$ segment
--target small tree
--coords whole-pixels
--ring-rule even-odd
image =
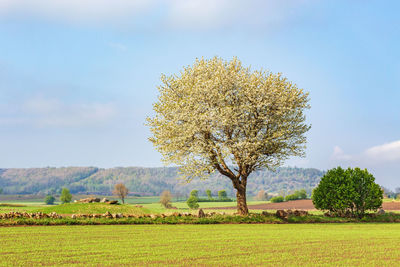
[[[122,203],[124,204],[125,197],[128,195],[129,191],[123,183],[119,183],[114,186],[113,194],[121,199]]]
[[[256,199],[260,201],[264,201],[268,199],[268,193],[263,190],[261,190],[257,193],[256,198]]]
[[[72,199],[72,196],[69,190],[70,189],[64,188],[62,188],[60,199],[60,200],[63,204],[66,203],[70,203]]]
[[[320,183],[313,191],[312,200],[317,209],[328,210],[341,216],[349,215],[352,216],[363,217],[366,210],[376,210],[382,206],[383,192],[379,185],[375,183],[375,178],[366,169],[362,170],[358,168],[353,169],[349,168],[345,170],[340,167],[329,170],[323,177],[322,176]]]
[[[226,190],[221,190],[219,191],[218,192],[218,198],[221,200],[227,199],[227,194]]]
[[[186,202],[189,208],[191,209],[195,209],[199,208],[198,199],[198,198],[194,196],[190,196],[187,200],[187,202]]]
[[[47,195],[45,199],[45,204],[49,205],[53,205],[55,201],[55,197],[51,195]]]
[[[4,193],[3,192],[3,188],[0,188],[0,194]]]
[[[206,194],[209,200],[212,200],[213,199],[211,190],[207,189],[209,190],[206,190]]]
[[[160,203],[161,203],[163,207],[167,208],[171,208],[172,207],[171,202],[172,197],[170,191],[166,190],[164,190],[161,195],[160,198]]]

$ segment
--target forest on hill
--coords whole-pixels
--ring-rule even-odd
[[[164,190],[169,190],[174,194],[187,195],[192,189],[198,189],[202,195],[207,188],[215,192],[224,189],[232,196],[234,192],[230,180],[216,173],[206,180],[194,179],[189,183],[179,178],[178,167],[149,168],[139,167],[121,167],[104,169],[95,167],[48,167],[46,168],[24,168],[0,169],[0,188],[4,194],[56,194],[60,192],[62,187],[68,187],[73,194],[101,194],[106,195],[110,194],[115,184],[124,183],[129,189],[131,194],[142,195],[158,195]],[[299,189],[306,189],[309,193],[319,182],[324,172],[320,170],[311,168],[302,168],[282,167],[273,172],[268,170],[258,171],[251,174],[248,181],[248,192],[250,196],[262,189],[271,193],[286,194]]]

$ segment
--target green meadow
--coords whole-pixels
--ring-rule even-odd
[[[252,225],[246,224],[234,225],[227,224],[223,225],[123,225],[101,226],[49,226],[27,227],[0,227],[0,266],[62,265],[69,266],[113,266],[117,265],[134,266],[154,265],[163,266],[188,266],[192,265],[211,266],[251,265],[320,266],[324,265],[341,266],[359,265],[364,266],[396,266],[400,261],[400,224],[298,224],[286,225],[262,224]]]

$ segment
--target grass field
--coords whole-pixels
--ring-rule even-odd
[[[400,261],[400,224],[309,224],[305,225],[134,225],[112,226],[58,226],[36,227],[12,227],[0,228],[0,266],[65,265],[99,265],[103,266],[120,265],[157,265],[161,266],[170,265],[257,265],[314,266],[323,265],[346,266],[352,265],[373,266],[396,266]]]
[[[149,213],[149,211],[145,209],[135,207],[132,205],[127,204],[121,205],[111,205],[103,203],[71,203],[69,204],[65,204],[50,206],[44,208],[40,208],[36,210],[41,212],[48,213],[55,212],[59,214],[102,214],[108,211],[112,213],[118,213],[135,214],[140,215]]]
[[[86,214],[104,213],[109,210],[112,213],[136,213],[139,209],[132,206],[138,204],[143,206],[142,213],[152,213],[154,214],[180,212],[192,212],[197,213],[197,210],[193,211],[188,208],[186,202],[173,202],[171,205],[179,209],[164,209],[159,202],[159,197],[138,197],[136,198],[130,198],[125,202],[129,203],[125,205],[110,205],[99,203],[77,203],[50,205],[46,205],[39,202],[31,202],[28,200],[19,201],[15,200],[8,201],[7,203],[0,204],[0,213],[4,212],[15,211],[37,212],[39,211],[49,213],[54,211],[61,214],[88,213]],[[223,207],[231,207],[236,206],[236,202],[199,202],[200,208]],[[237,210],[232,209],[230,210],[206,210],[209,212],[213,211],[220,212],[233,213]],[[263,203],[267,202],[255,201],[249,201],[247,205],[253,205]]]

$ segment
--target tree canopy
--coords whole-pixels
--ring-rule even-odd
[[[162,155],[165,162],[180,165],[183,176],[189,181],[194,177],[205,177],[216,171],[229,178],[237,192],[239,214],[247,214],[246,195],[247,177],[254,171],[265,168],[272,169],[282,164],[285,159],[292,156],[303,156],[306,140],[305,134],[311,127],[305,123],[304,109],[309,108],[308,94],[280,74],[263,71],[253,71],[248,67],[244,67],[238,59],[227,61],[215,57],[209,60],[199,59],[191,66],[186,67],[177,75],[168,76],[162,75],[158,101],[154,105],[155,116],[147,120],[153,135],[150,139]]]
[[[64,203],[70,203],[72,199],[72,196],[68,188],[62,188],[60,199],[61,202]]]
[[[345,170],[340,167],[329,170],[322,178],[318,186],[314,189],[312,199],[314,204],[317,209],[326,210],[341,216],[352,216],[363,217],[367,210],[375,210],[382,206],[383,191],[377,183],[376,185],[374,176],[366,170],[362,170],[358,168],[353,169],[349,168]]]

